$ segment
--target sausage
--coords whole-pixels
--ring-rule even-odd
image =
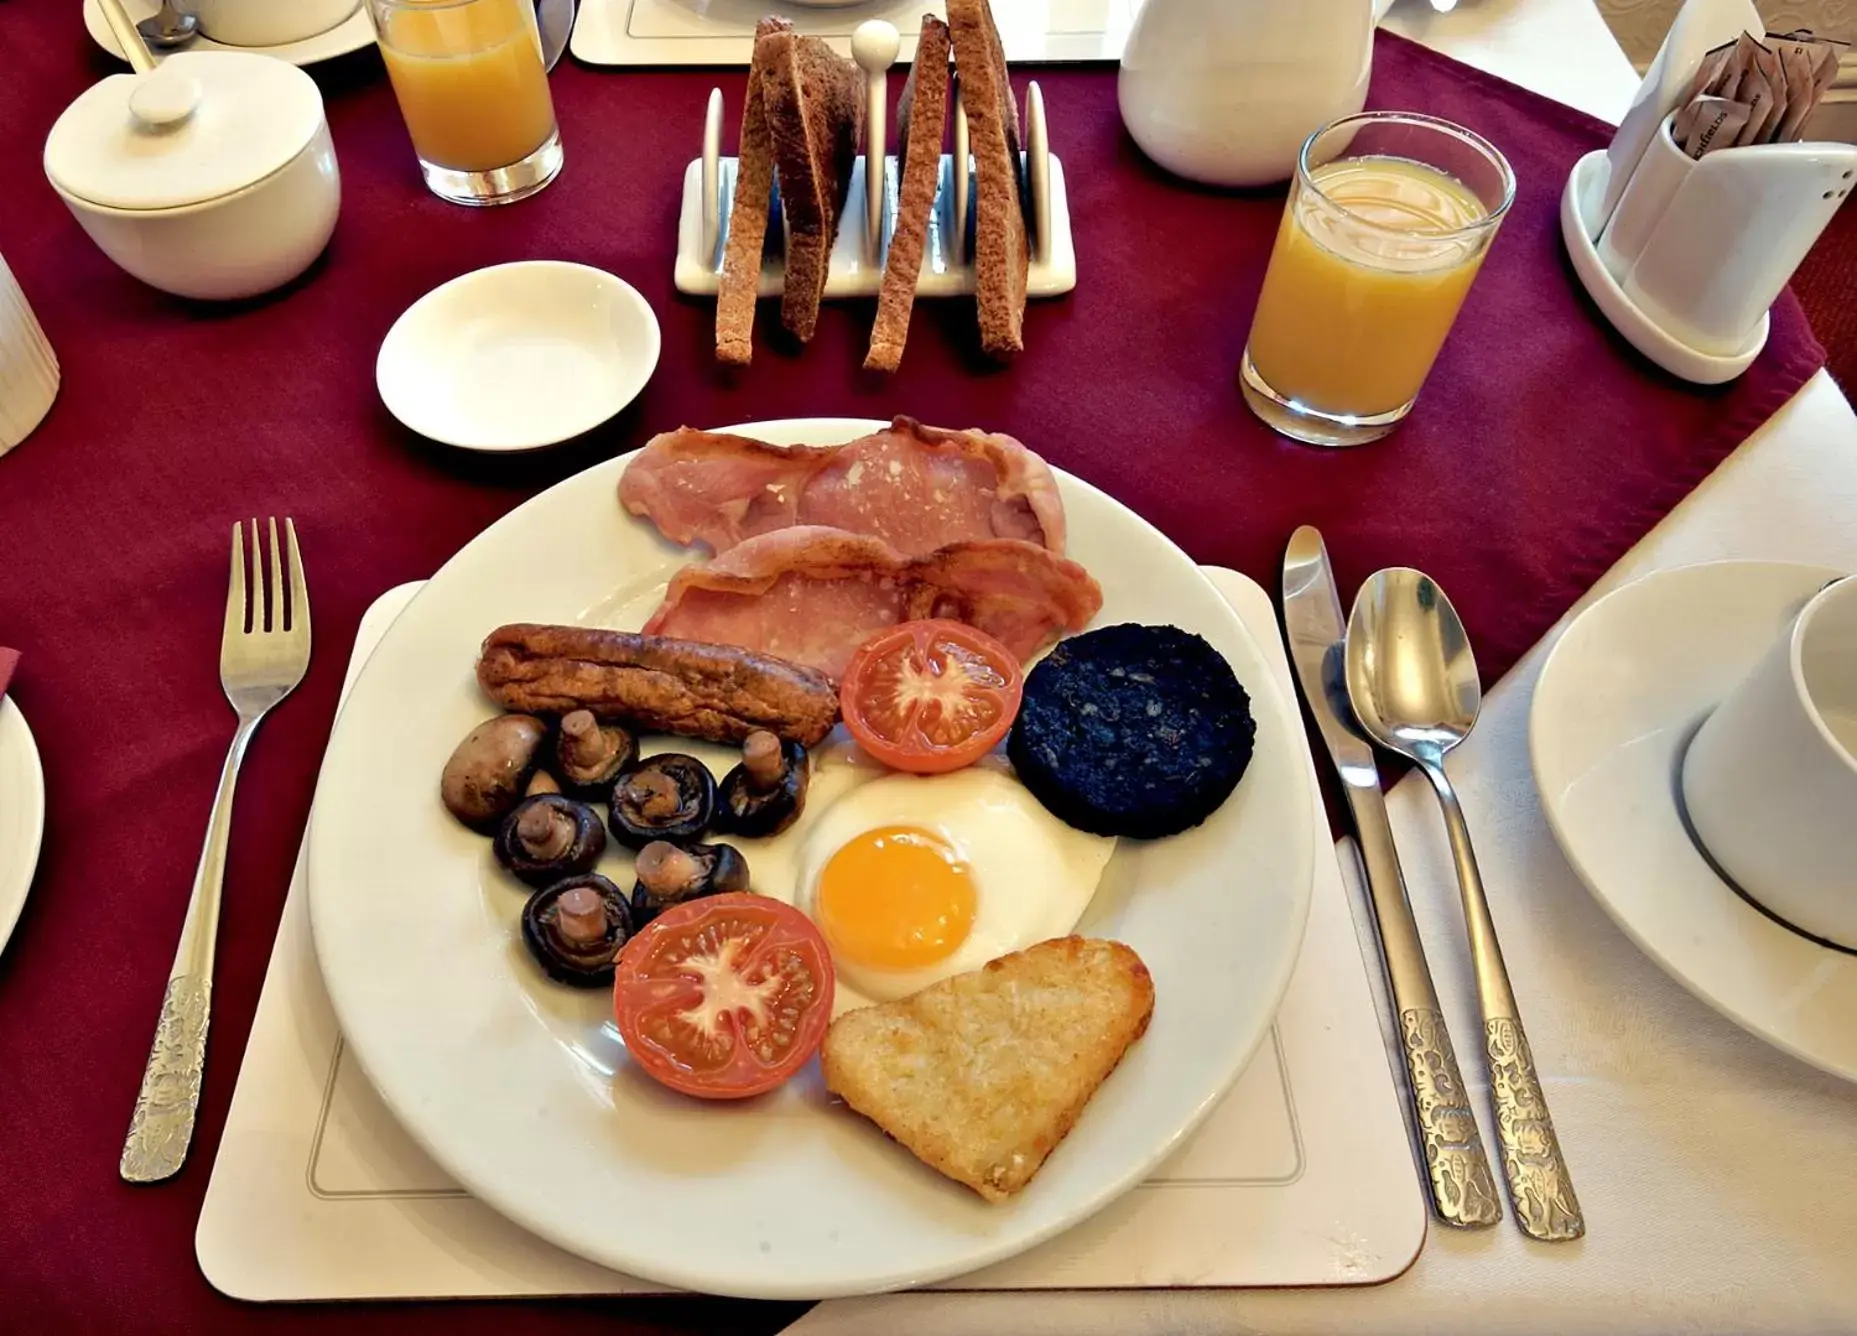
[[[809,747],[820,742],[838,718],[838,695],[831,679],[820,671],[742,647],[583,627],[512,623],[494,630],[483,643],[476,674],[484,691],[506,710],[553,715],[586,708],[602,719],[621,720],[642,730],[737,744],[759,728]]]

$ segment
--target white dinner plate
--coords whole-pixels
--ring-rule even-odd
[[[203,34],[183,49],[192,51],[233,50],[273,56],[299,66],[306,66],[352,53],[375,44],[375,32],[364,0],[352,16],[342,23],[322,33],[290,43],[263,47],[238,47],[215,42]],[[120,49],[103,16],[98,0],[84,0],[83,10],[86,27],[93,41],[109,54],[122,59]],[[151,17],[160,10],[159,0],[122,0],[132,22]],[[156,50],[154,54],[158,61],[164,53]]]
[[[377,387],[387,408],[406,426],[435,441],[478,451],[509,452],[532,450],[565,441],[601,425],[627,406],[645,386],[660,359],[660,330],[649,304],[633,287],[603,269],[562,261],[519,261],[470,271],[428,292],[402,314],[386,335],[377,359]]]
[[[478,691],[473,672],[481,639],[497,625],[522,619],[638,627],[690,554],[621,512],[615,495],[625,456],[560,483],[496,523],[446,564],[397,619],[361,673],[328,744],[309,834],[308,879],[316,951],[342,1032],[389,1108],[437,1162],[486,1203],[558,1246],[621,1271],[682,1288],[756,1297],[811,1298],[871,1292],[945,1278],[1013,1255],[1080,1221],[1144,1178],[1215,1106],[1247,1063],[1278,1007],[1300,946],[1312,872],[1311,800],[1297,714],[1277,693],[1259,649],[1209,580],[1160,533],[1103,493],[1060,473],[1073,556],[1104,586],[1098,622],[1172,623],[1204,634],[1226,657],[1252,696],[1257,752],[1236,793],[1201,827],[1165,841],[1121,846],[1078,930],[1133,945],[1152,972],[1157,998],[1152,1023],[1027,1190],[998,1206],[939,1176],[825,1094],[816,1061],[779,1091],[748,1103],[703,1103],[670,1092],[630,1067],[609,1019],[610,994],[549,984],[526,955],[515,924],[522,897],[494,863],[486,841],[458,827],[438,801],[438,775],[459,738],[496,710]],[[822,418],[731,428],[778,442],[842,442],[882,424]]]
[[[32,883],[41,844],[45,815],[44,780],[35,740],[15,700],[0,697],[0,949],[4,949],[20,915]]]
[[[1663,571],[1622,588],[1593,604],[1567,630],[1543,666],[1531,706],[1530,739],[1535,776],[1549,824],[1576,872],[1625,933],[1661,967],[1710,1006],[1777,1047],[1837,1076],[1857,1081],[1857,956],[1820,945],[1765,916],[1717,875],[1687,833],[1678,802],[1680,762],[1689,738],[1707,715],[1752,668],[1808,599],[1841,571],[1782,563],[1724,562]]]

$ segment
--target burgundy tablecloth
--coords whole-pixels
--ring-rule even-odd
[[[794,1309],[701,1301],[351,1310],[252,1309],[213,1295],[193,1262],[192,1235],[359,614],[386,586],[425,575],[486,523],[541,486],[665,427],[791,415],[912,413],[933,422],[1001,428],[1122,498],[1203,560],[1235,566],[1269,584],[1292,526],[1310,520],[1325,529],[1345,585],[1382,563],[1427,567],[1460,603],[1492,680],[1637,538],[1807,379],[1822,357],[1790,295],[1776,309],[1770,351],[1735,387],[1696,392],[1655,373],[1594,319],[1569,277],[1554,230],[1555,200],[1573,159],[1603,140],[1598,124],[1392,38],[1381,39],[1373,102],[1443,114],[1481,130],[1511,154],[1520,197],[1413,421],[1388,442],[1347,454],[1306,449],[1271,437],[1244,410],[1233,378],[1280,200],[1184,189],[1146,165],[1120,131],[1109,71],[1052,71],[1041,76],[1070,187],[1081,282],[1073,297],[1032,310],[1023,361],[1003,372],[977,360],[971,310],[953,302],[919,309],[903,373],[889,384],[858,371],[871,308],[832,308],[803,357],[763,350],[748,374],[726,380],[711,367],[709,312],[674,296],[669,275],[678,186],[713,81],[739,106],[741,74],[558,72],[556,85],[569,165],[548,193],[507,211],[461,211],[426,196],[372,52],[321,70],[345,184],[344,215],[327,258],[293,291],[241,307],[190,306],[137,285],[94,251],[40,177],[39,148],[58,110],[109,67],[84,39],[77,0],[4,0],[0,24],[0,244],[62,358],[65,389],[45,427],[0,464],[0,637],[27,652],[13,689],[44,749],[51,813],[37,887],[0,966],[0,1329],[171,1331],[323,1325],[385,1331],[418,1316],[461,1330],[774,1329]],[[372,390],[373,356],[392,319],[424,290],[474,266],[521,257],[565,257],[610,268],[644,291],[664,322],[664,363],[636,406],[583,443],[541,459],[480,462],[423,445],[389,419]],[[206,1097],[191,1165],[168,1187],[132,1191],[114,1173],[231,719],[214,675],[230,520],[273,512],[297,517],[314,605],[318,653],[307,681],[264,728],[247,767],[233,835]]]

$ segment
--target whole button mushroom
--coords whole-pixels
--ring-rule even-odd
[[[775,835],[794,823],[803,812],[811,760],[803,744],[783,741],[769,730],[751,732],[743,742],[743,761],[728,773],[719,788],[716,824],[720,831],[748,838],[760,838]]]
[[[696,758],[680,753],[662,753],[640,761],[621,774],[612,792],[609,823],[614,837],[627,848],[640,849],[654,840],[685,842],[702,835],[715,814],[716,784],[708,768]]]
[[[631,914],[619,887],[601,875],[587,874],[562,880],[537,890],[523,907],[522,934],[526,946],[545,972],[557,981],[579,987],[598,987],[612,984],[615,958],[635,928]]]
[[[603,801],[608,798],[620,774],[638,758],[637,739],[625,728],[612,724],[601,724],[589,710],[576,710],[562,717],[553,770],[563,792],[572,797],[588,801]]]
[[[735,847],[724,844],[691,843],[679,846],[663,840],[648,844],[639,851],[635,864],[636,881],[630,906],[636,931],[672,905],[715,894],[749,890],[748,863]]]
[[[494,828],[522,798],[528,781],[538,762],[549,731],[545,722],[533,716],[514,714],[500,716],[478,725],[460,742],[445,765],[441,779],[441,800],[454,817],[466,826],[483,832]]]
[[[553,793],[526,798],[506,816],[495,837],[493,848],[498,861],[523,881],[537,887],[592,870],[606,847],[606,833],[594,808]]]

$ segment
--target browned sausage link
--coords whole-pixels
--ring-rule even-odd
[[[760,728],[810,747],[821,741],[837,721],[838,697],[830,678],[817,670],[739,647],[580,627],[514,624],[496,629],[484,642],[477,670],[479,682],[490,697],[506,709],[556,715],[584,708],[602,719],[623,721],[640,729],[722,742],[740,742]]]

